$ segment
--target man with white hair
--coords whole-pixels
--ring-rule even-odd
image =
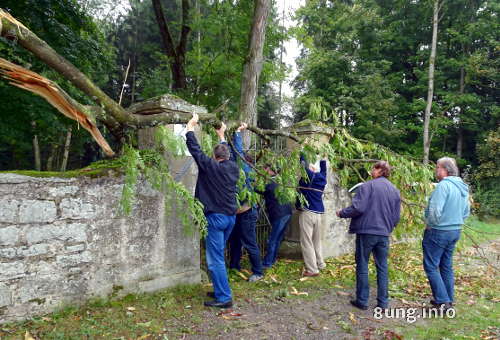
[[[440,306],[444,304],[446,308],[450,308],[454,301],[454,275],[452,261],[455,246],[460,237],[462,226],[470,211],[468,187],[459,176],[459,172],[455,160],[448,157],[438,159],[436,166],[436,177],[439,182],[430,197],[425,213],[426,228],[422,242],[423,254],[423,266],[431,287],[433,298],[430,303],[436,306]]]

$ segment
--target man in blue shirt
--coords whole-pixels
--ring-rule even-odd
[[[371,175],[373,179],[361,185],[357,190],[350,207],[337,211],[337,216],[341,218],[352,218],[349,229],[349,233],[356,233],[356,248],[355,252],[356,270],[356,299],[349,302],[354,306],[363,310],[368,309],[369,288],[368,273],[368,264],[371,253],[373,253],[377,272],[377,307],[388,308],[388,268],[387,261],[389,249],[389,236],[400,219],[400,193],[388,179],[390,172],[389,162],[379,161],[372,168]]]
[[[240,201],[240,206],[236,214],[236,220],[235,225],[229,239],[230,249],[230,260],[229,267],[238,271],[241,269],[240,262],[242,254],[242,248],[246,248],[250,261],[253,274],[248,279],[249,282],[254,282],[263,279],[263,270],[259,246],[258,246],[256,234],[256,225],[258,217],[258,210],[256,206],[253,206],[246,201]],[[247,128],[247,123],[242,123],[237,129],[233,136],[232,157],[236,162],[239,159],[246,178],[245,185],[248,190],[253,190],[250,175],[253,171],[245,158],[246,156],[244,152],[241,132]]]
[[[423,254],[423,265],[431,287],[433,298],[430,303],[439,307],[444,304],[446,308],[450,308],[454,301],[454,275],[452,261],[455,246],[460,237],[462,225],[469,215],[470,211],[468,187],[459,176],[459,172],[454,158],[443,157],[437,161],[436,170],[436,176],[439,182],[430,197],[425,213],[426,228],[422,242]]]
[[[226,270],[224,254],[225,245],[234,226],[237,207],[236,196],[236,186],[239,176],[239,167],[234,161],[230,161],[230,152],[229,147],[225,142],[225,134],[226,127],[224,123],[216,132],[221,142],[215,146],[212,158],[204,154],[199,145],[194,134],[194,128],[198,121],[198,115],[193,113],[193,118],[187,123],[186,144],[198,167],[199,172],[194,196],[204,205],[204,211],[208,224],[208,234],[206,238],[206,260],[214,290],[213,294],[209,294],[215,300],[204,302],[205,306],[211,307],[228,308],[232,306],[232,297]]]

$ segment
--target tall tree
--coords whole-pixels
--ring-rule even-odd
[[[154,11],[159,28],[164,49],[166,54],[169,58],[170,65],[173,83],[172,84],[173,92],[186,89],[187,85],[185,69],[185,63],[189,32],[190,34],[191,29],[189,25],[189,12],[191,7],[189,0],[182,0],[181,31],[179,41],[176,46],[175,44],[165,18],[160,0],[152,0]]]
[[[241,86],[240,103],[239,109],[242,120],[251,125],[257,126],[257,96],[259,80],[263,65],[263,53],[267,20],[270,9],[270,0],[255,0],[254,14],[250,34],[250,38],[248,48],[248,52],[243,69]],[[244,143],[249,146],[248,133]]]
[[[428,165],[429,159],[429,152],[430,148],[431,136],[429,136],[429,127],[431,116],[432,103],[433,99],[434,91],[434,75],[436,55],[439,15],[439,13],[441,6],[439,0],[433,0],[432,33],[432,39],[430,55],[429,60],[428,83],[427,101],[425,111],[424,118],[423,141],[423,163]]]

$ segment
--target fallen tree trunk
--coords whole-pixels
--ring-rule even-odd
[[[84,105],[73,99],[58,85],[34,72],[0,58],[0,73],[14,85],[42,96],[62,113],[70,118],[75,120],[90,132],[107,156],[113,156],[114,152],[96,127],[96,121],[103,123],[119,141],[124,129],[128,127],[135,128],[151,127],[163,124],[182,124],[188,122],[193,113],[199,113],[201,123],[215,124],[217,120],[214,112],[210,113],[198,106],[192,105],[174,96],[166,95],[155,98],[133,105],[129,108],[125,109],[107,95],[84,74],[21,23],[0,7],[0,36],[16,41],[90,97],[98,105],[92,106]],[[285,131],[261,129],[250,125],[248,129],[264,139],[269,140],[269,136],[281,136],[300,141],[298,137]]]

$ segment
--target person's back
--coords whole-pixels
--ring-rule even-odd
[[[388,265],[387,261],[389,250],[389,235],[400,220],[400,193],[387,178],[389,177],[391,168],[386,161],[377,161],[371,171],[372,179],[359,187],[352,201],[352,205],[337,212],[337,216],[343,218],[352,218],[349,231],[356,234],[356,299],[349,302],[354,306],[364,310],[368,309],[369,293],[368,266],[370,255],[373,254],[375,260],[377,275],[377,307],[387,308],[389,303],[388,284]]]
[[[195,192],[195,197],[199,199],[204,206],[204,214],[219,213],[227,215],[234,215],[237,209],[236,194],[239,171],[238,165],[234,161],[228,160],[218,161],[205,155],[201,150],[192,131],[186,134],[186,142],[189,150],[198,165],[199,172]]]
[[[239,168],[235,162],[229,160],[230,156],[229,148],[225,141],[225,133],[226,127],[223,122],[220,128],[215,130],[221,142],[214,149],[212,158],[204,154],[199,145],[194,134],[194,127],[198,122],[198,115],[193,113],[193,118],[187,123],[186,144],[197,165],[199,170],[195,196],[200,200],[204,207],[204,211],[207,222],[207,235],[205,241],[207,266],[214,289],[211,295],[215,300],[203,302],[205,306],[212,307],[227,308],[232,306],[232,295],[226,271],[224,253],[225,245],[234,226],[237,207],[236,198],[236,186],[239,176]]]
[[[345,214],[352,218],[349,230],[350,233],[380,235],[389,236],[393,229],[399,221],[400,209],[400,194],[398,189],[385,177],[381,176],[364,183],[356,192],[357,199],[353,200],[353,210],[346,209]]]
[[[444,230],[460,229],[465,219],[468,215],[469,204],[468,203],[468,187],[459,176],[447,176],[440,181],[431,196],[429,202],[432,203],[427,206],[425,214],[427,225],[432,228]]]

